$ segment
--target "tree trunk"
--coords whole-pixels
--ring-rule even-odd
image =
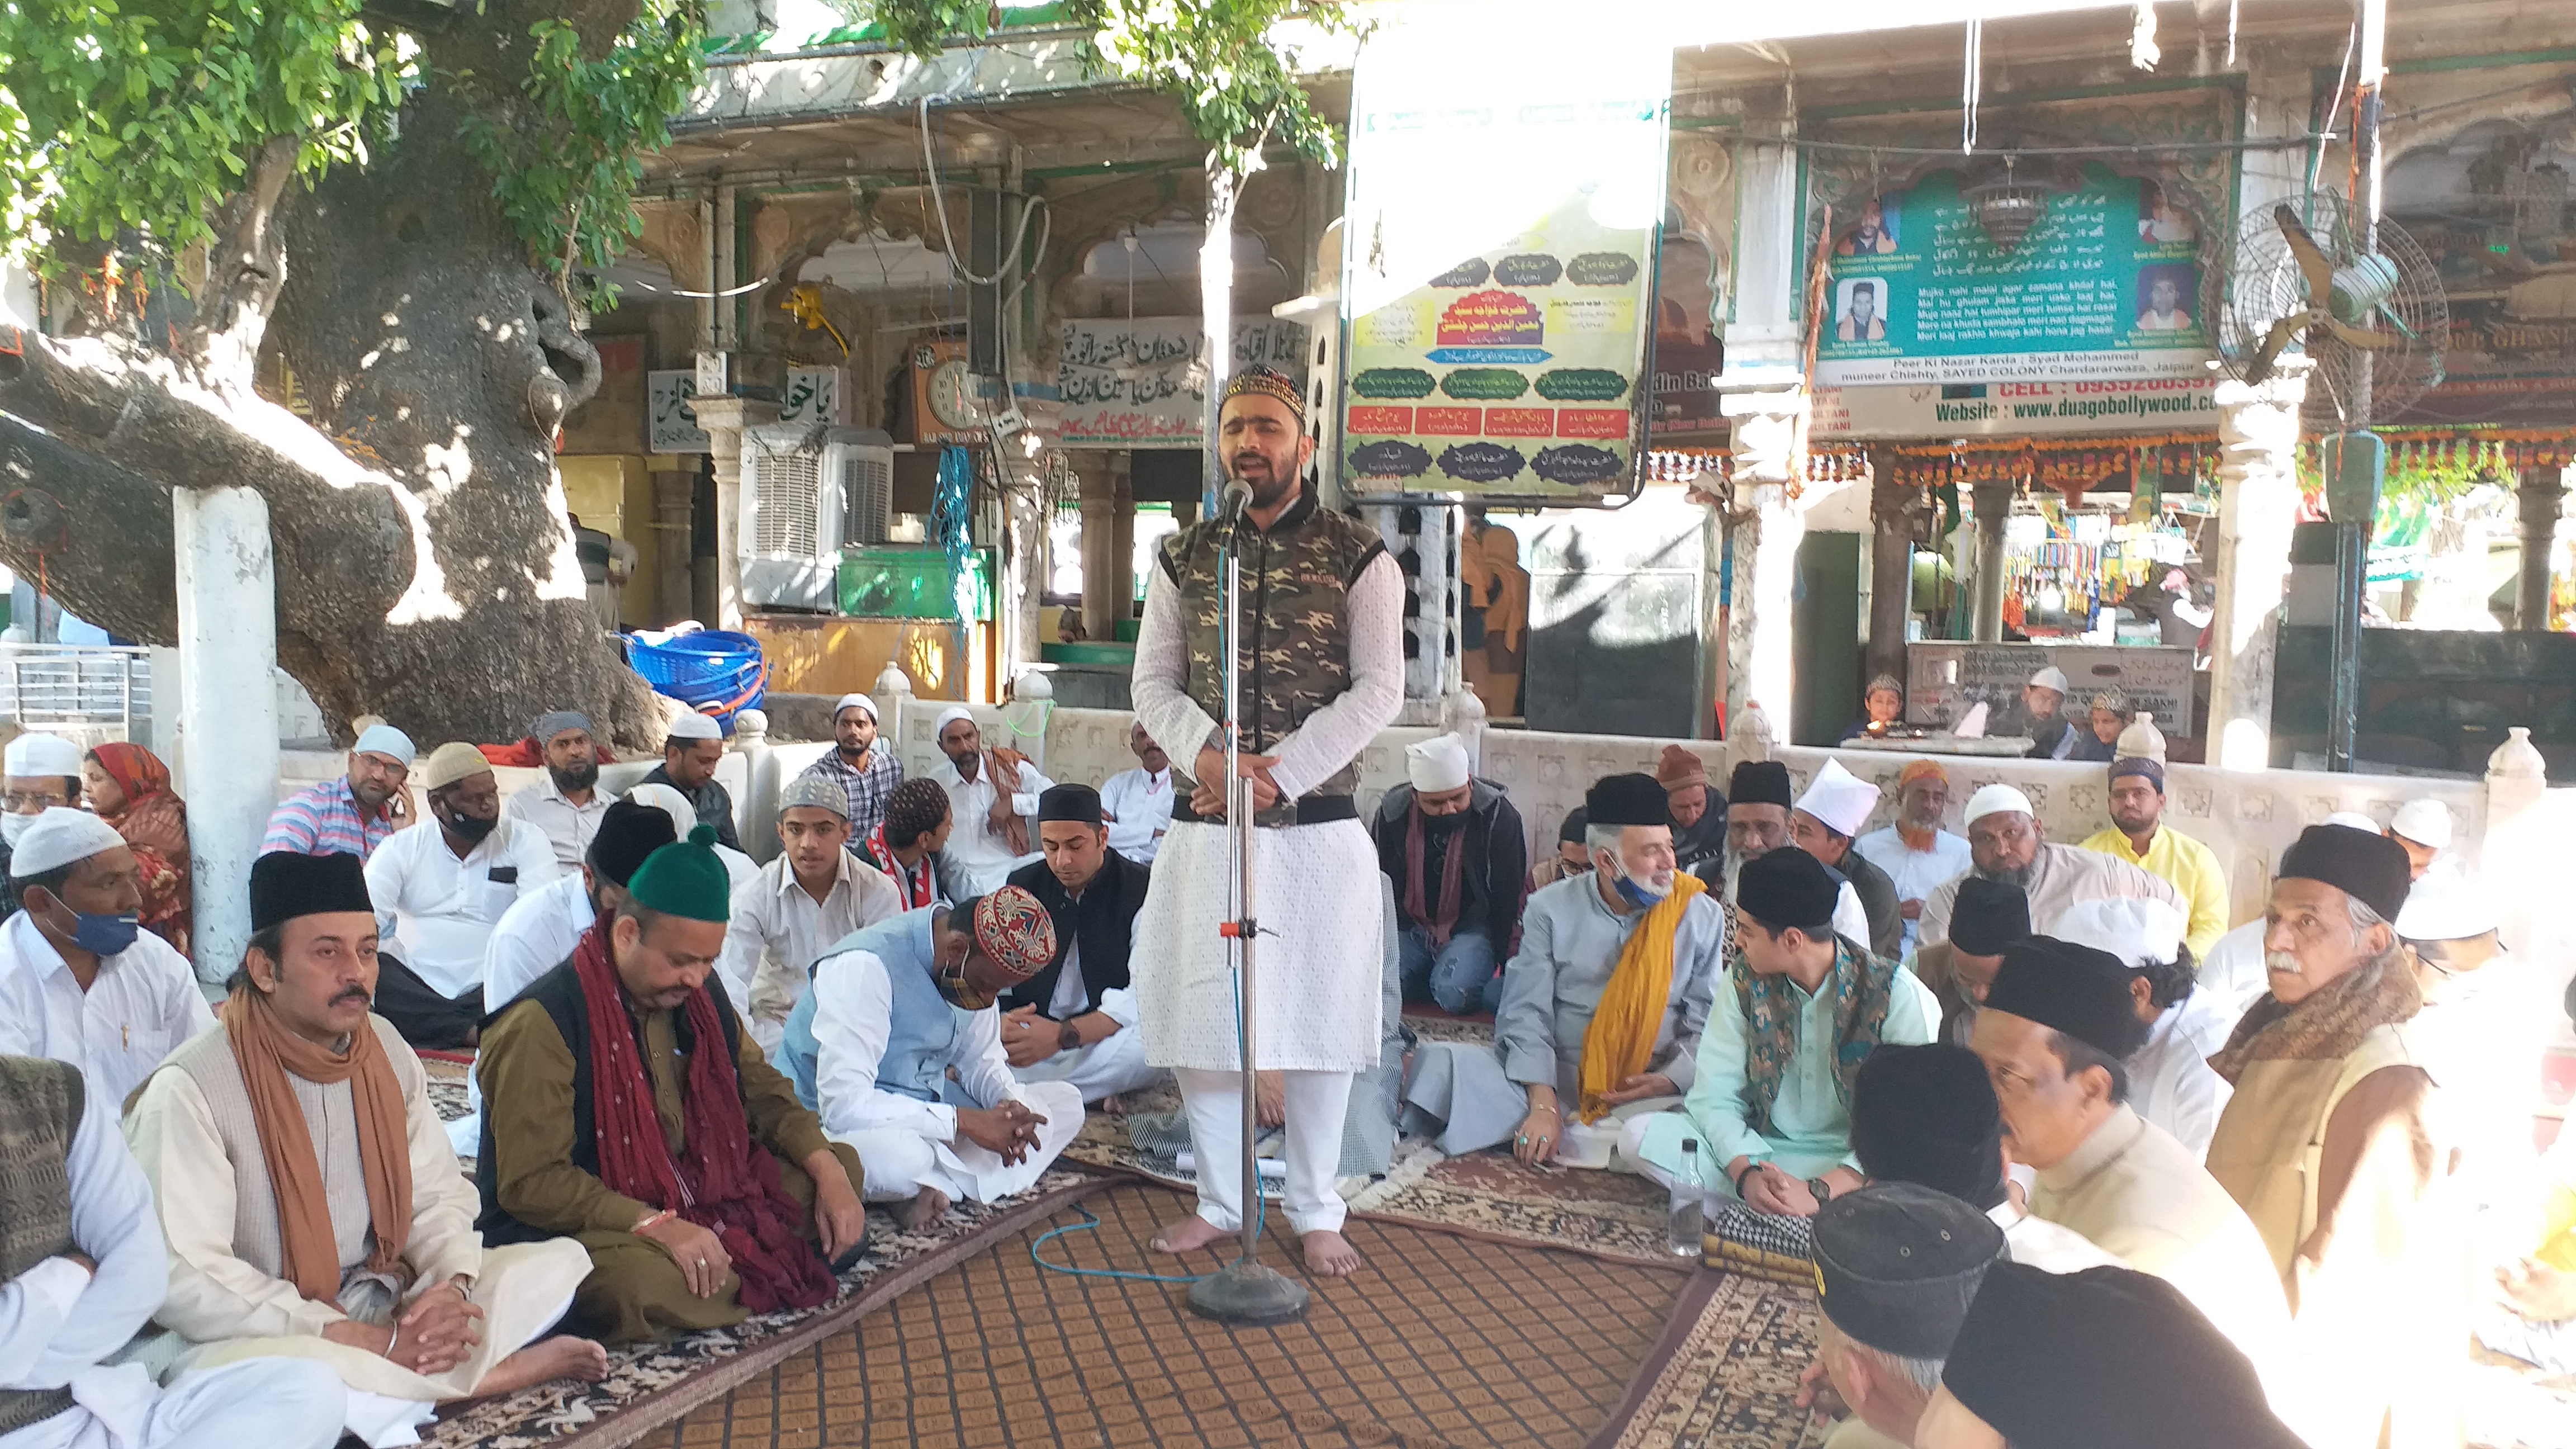
[[[1211,150],[1206,161],[1207,195],[1207,229],[1200,255],[1203,332],[1206,362],[1205,403],[1203,421],[1207,478],[1202,506],[1205,517],[1215,517],[1227,482],[1218,427],[1224,391],[1231,369],[1232,222],[1241,179],[1221,162],[1218,152]]]
[[[648,688],[621,660],[586,600],[550,447],[557,423],[598,388],[599,360],[493,196],[493,181],[458,139],[470,106],[494,116],[496,103],[437,84],[422,92],[367,168],[338,167],[316,187],[256,185],[237,203],[190,322],[165,353],[113,338],[34,339],[0,364],[0,560],[45,583],[71,610],[117,634],[156,644],[176,643],[171,488],[242,483],[268,498],[275,540],[279,663],[306,687],[339,737],[358,713],[380,713],[422,742],[516,740],[546,708],[581,707],[618,743],[649,747],[663,733]],[[525,20],[496,18],[429,38],[423,74],[515,78],[527,68]],[[263,336],[310,404],[309,422],[254,394],[249,379]],[[631,1],[568,16],[601,46],[632,11]]]

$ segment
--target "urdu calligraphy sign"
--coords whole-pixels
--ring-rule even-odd
[[[1057,377],[1063,406],[1061,447],[1196,449],[1202,445],[1205,370],[1200,361],[1201,321],[1196,317],[1067,320],[1063,325]],[[1296,323],[1273,319],[1237,319],[1233,326],[1230,374],[1259,363],[1302,379],[1305,367],[1306,330]]]

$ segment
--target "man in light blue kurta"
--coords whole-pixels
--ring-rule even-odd
[[[1932,1040],[1938,1009],[1930,992],[1908,972],[1831,929],[1835,882],[1814,858],[1791,846],[1749,862],[1740,876],[1734,953],[1701,1039],[1696,1077],[1680,1110],[1631,1119],[1623,1131],[1623,1150],[1657,1180],[1669,1183],[1684,1161],[1683,1141],[1693,1138],[1703,1186],[1739,1196],[1762,1211],[1811,1216],[1822,1198],[1863,1185],[1849,1142],[1850,1082],[1870,1050],[1880,1044],[1920,1045]]]

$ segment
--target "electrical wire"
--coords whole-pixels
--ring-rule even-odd
[[[1029,222],[1033,213],[1044,213],[1039,245],[1026,275],[1020,275],[1009,299],[1014,299],[1041,265],[1051,232],[1051,209],[1043,197],[1028,197],[1015,228],[1011,245],[991,277],[979,276],[958,257],[944,200],[944,188],[937,168],[929,116],[930,96],[924,95],[918,103],[918,119],[927,180],[941,232],[942,245],[956,273],[973,286],[998,286],[1005,277],[1018,273],[1018,261],[1027,240]]]

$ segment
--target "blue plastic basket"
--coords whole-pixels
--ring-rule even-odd
[[[629,657],[633,667],[657,692],[713,715],[730,735],[733,715],[743,708],[759,708],[765,699],[766,664],[759,641],[745,634],[727,631],[698,631],[658,643],[629,635]]]

